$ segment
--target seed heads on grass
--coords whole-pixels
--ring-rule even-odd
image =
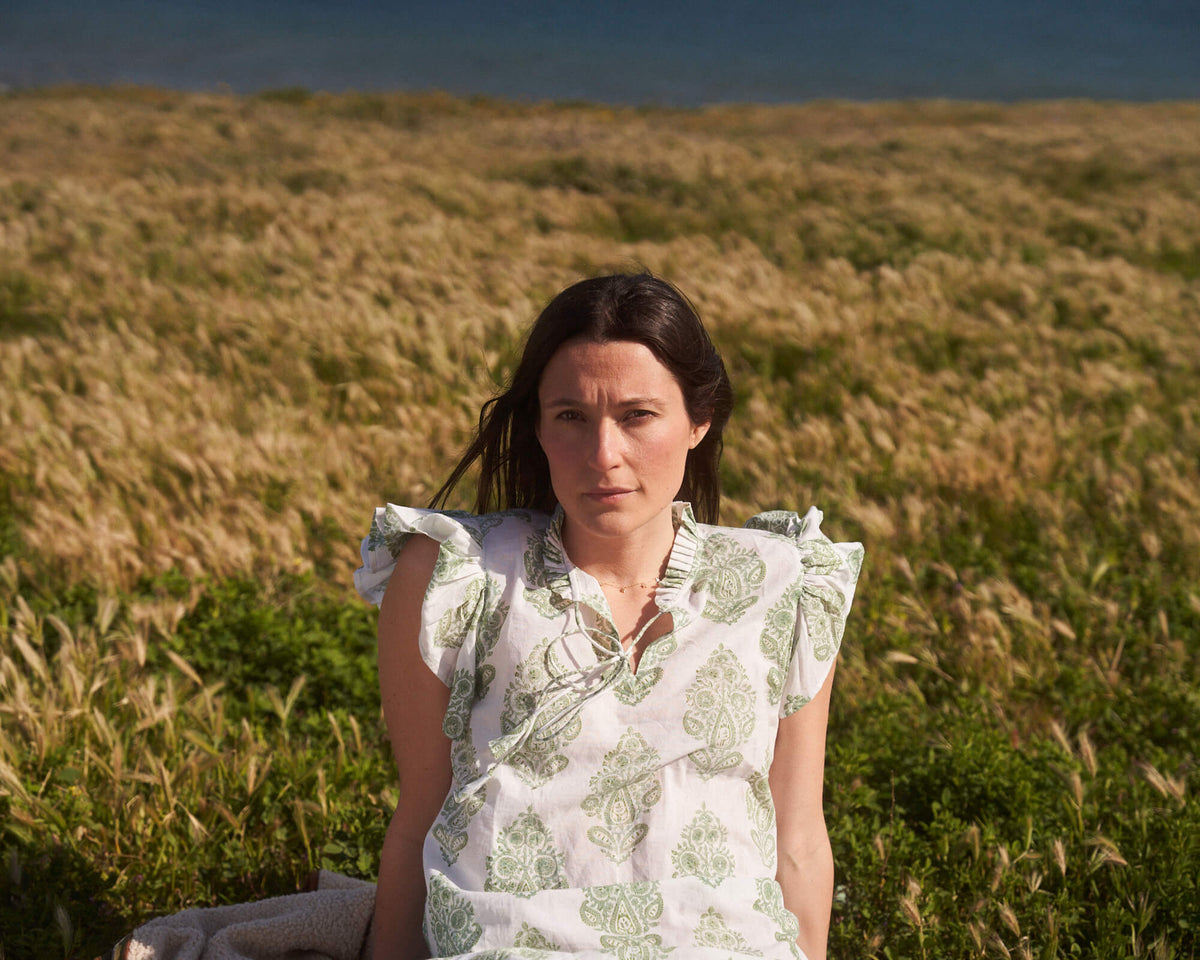
[[[993,931],[989,935],[987,943],[988,948],[998,955],[1007,959],[1011,957],[1011,952],[999,934]]]
[[[1164,775],[1152,764],[1146,761],[1137,761],[1136,765],[1144,777],[1161,796],[1171,798],[1181,806],[1185,804],[1186,782],[1182,777],[1172,777]]]
[[[851,765],[858,785],[829,796],[831,828],[848,891],[831,956],[1017,954],[1162,952],[1188,934],[1168,925],[1194,904],[1190,754],[1176,740],[1190,709],[1199,578],[1200,334],[1193,276],[1179,268],[1200,217],[1200,115],[1192,105],[816,105],[641,114],[375,98],[372,108],[423,122],[367,124],[336,98],[278,114],[279,104],[230,98],[75,93],[5,97],[0,124],[24,145],[1,158],[0,246],[6,269],[48,300],[56,321],[0,342],[0,801],[18,843],[54,835],[104,874],[100,892],[131,915],[288,888],[290,865],[319,858],[331,831],[365,874],[397,794],[376,711],[331,698],[303,710],[319,676],[294,701],[231,682],[194,647],[173,645],[183,620],[230,575],[319,570],[313,589],[343,599],[369,508],[378,499],[423,503],[462,444],[542,300],[592,266],[627,256],[612,227],[640,232],[637,259],[688,289],[733,368],[741,406],[727,435],[725,523],[770,506],[823,505],[832,534],[867,541],[868,562],[842,657],[830,745],[869,731]],[[507,176],[572,158],[581,142],[607,161],[550,187]],[[998,729],[1012,739],[984,740],[999,757],[943,797],[946,769]],[[1115,190],[1078,190],[1078,172],[1102,154]],[[1131,941],[1140,886],[1158,910]],[[1088,839],[1103,829],[1131,870]],[[1016,937],[992,903],[1006,903],[1024,933]],[[889,743],[887,713],[906,718]],[[1053,869],[1023,853],[1037,843]],[[1136,708],[1147,724],[1115,722]]]
[[[1052,849],[1055,862],[1059,869],[1061,876],[1065,878],[1067,870],[1067,864],[1065,846],[1061,839],[1055,838],[1052,844]]]
[[[1127,862],[1120,852],[1115,842],[1099,833],[1088,840],[1088,844],[1095,848],[1092,860],[1093,868],[1102,865],[1128,866]]]
[[[1012,932],[1015,936],[1020,937],[1020,925],[1015,913],[1008,904],[1002,903],[998,908],[999,915],[1001,920]]]
[[[55,903],[53,908],[54,922],[59,934],[62,948],[62,956],[67,960],[71,957],[75,942],[75,926],[65,907],[60,903]]]
[[[1096,777],[1097,763],[1094,747],[1085,729],[1078,734],[1079,752],[1085,767],[1091,777]]]

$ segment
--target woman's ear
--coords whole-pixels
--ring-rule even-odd
[[[689,449],[695,449],[697,445],[701,442],[711,426],[711,421],[707,421],[700,424],[693,424],[690,437]]]

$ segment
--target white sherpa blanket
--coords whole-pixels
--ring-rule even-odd
[[[192,909],[153,920],[135,930],[125,948],[125,960],[362,960],[370,956],[370,928],[376,885],[321,870],[316,890],[249,903],[202,909]]]

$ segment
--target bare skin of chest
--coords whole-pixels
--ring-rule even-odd
[[[644,590],[628,590],[623,593],[615,588],[603,587],[617,629],[621,638],[622,647],[627,649],[648,622],[655,620],[638,640],[632,655],[632,666],[635,672],[642,656],[649,644],[669,633],[673,628],[671,614],[663,614],[654,619],[658,611],[652,594]]]

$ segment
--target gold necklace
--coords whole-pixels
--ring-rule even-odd
[[[623,585],[616,583],[596,580],[600,585],[610,587],[617,589],[619,593],[624,594],[627,590],[635,588],[656,588],[662,581],[662,575],[647,581],[641,581]]]

